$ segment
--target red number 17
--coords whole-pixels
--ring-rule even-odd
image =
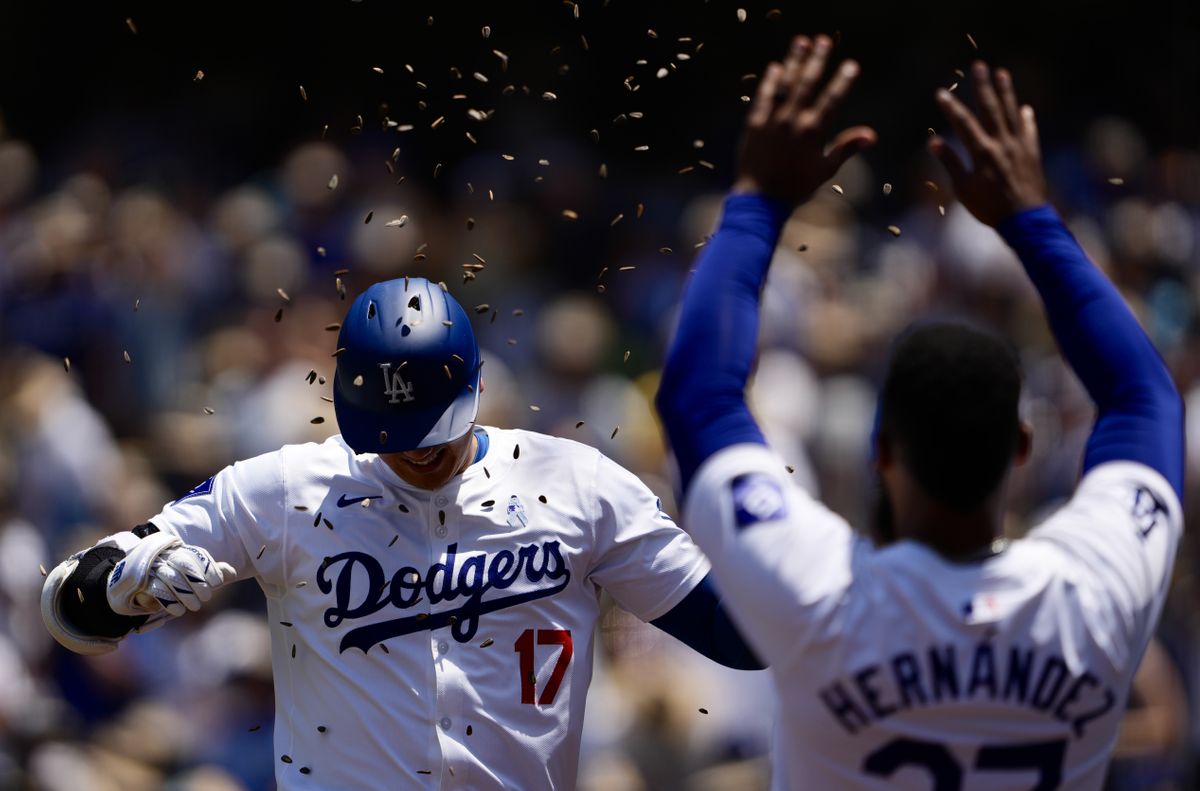
[[[573,648],[570,630],[560,629],[536,629],[536,641],[538,645],[558,645],[562,647],[549,679],[537,701],[539,705],[552,704],[573,654]],[[521,703],[526,704],[534,704],[535,700],[534,644],[535,630],[527,628],[515,642],[513,650],[519,654],[521,685]]]

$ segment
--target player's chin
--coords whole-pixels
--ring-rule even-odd
[[[421,488],[430,489],[439,488],[453,477],[457,466],[457,461],[446,446],[441,446],[429,456],[416,460],[410,458],[403,454],[399,454],[393,467],[406,481]]]

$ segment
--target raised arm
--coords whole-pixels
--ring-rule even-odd
[[[999,68],[993,77],[984,63],[978,61],[971,70],[980,111],[974,113],[947,91],[939,91],[937,101],[974,160],[970,169],[942,138],[934,138],[929,145],[950,174],[961,203],[981,221],[995,227],[1016,252],[1044,304],[1049,323],[1064,356],[1097,406],[1098,417],[1087,444],[1083,472],[1109,461],[1139,462],[1159,472],[1181,497],[1184,471],[1183,414],[1181,401],[1163,361],[1112,283],[1093,265],[1047,201],[1047,190],[1040,160],[1038,133],[1033,108],[1018,105],[1010,73]]]
[[[764,444],[763,436],[745,404],[744,391],[756,351],[760,294],[781,228],[794,206],[806,200],[848,157],[876,141],[874,130],[860,126],[843,130],[829,142],[831,119],[859,72],[855,61],[844,61],[823,90],[818,90],[832,43],[821,35],[814,42],[803,36],[796,38],[784,63],[771,62],[761,81],[749,115],[740,152],[736,180],[716,234],[705,249],[684,295],[678,327],[668,351],[656,402],[679,466],[681,488],[684,493],[702,463],[723,448],[745,443]]]

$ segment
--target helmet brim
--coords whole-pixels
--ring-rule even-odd
[[[454,441],[467,433],[474,424],[478,411],[481,371],[477,368],[473,382],[467,387],[443,410],[410,410],[402,414],[390,415],[366,413],[351,406],[342,394],[337,379],[334,385],[334,411],[342,437],[355,453],[393,453],[429,447]]]

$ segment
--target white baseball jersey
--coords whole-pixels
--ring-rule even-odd
[[[653,620],[669,611],[706,576],[710,566],[691,541],[660,509],[657,499],[638,478],[590,447],[528,431],[489,429],[487,454],[439,490],[422,490],[405,483],[375,454],[356,455],[337,435],[322,443],[291,446],[230,466],[156,515],[151,522],[238,568],[239,578],[255,577],[266,594],[270,619],[276,707],[277,777],[280,789],[569,789],[575,786],[585,695],[592,671],[593,636],[601,587],[642,620]]]
[[[1068,503],[1025,538],[979,563],[951,563],[920,543],[903,540],[880,550],[788,480],[783,461],[761,445],[738,445],[714,455],[697,473],[686,503],[684,523],[713,562],[715,579],[742,633],[770,665],[781,699],[774,757],[775,789],[905,789],[913,791],[1100,789],[1122,715],[1130,682],[1158,619],[1183,525],[1177,495],[1157,472],[1133,462],[1108,463],[1089,471]]]

